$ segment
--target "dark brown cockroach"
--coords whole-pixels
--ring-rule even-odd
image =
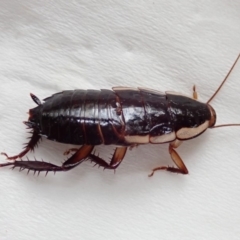
[[[64,91],[53,95],[45,99],[43,103],[32,93],[31,97],[38,106],[29,110],[29,118],[27,122],[23,122],[32,130],[32,137],[22,152],[14,156],[10,157],[5,153],[1,153],[6,156],[9,162],[0,164],[0,167],[8,166],[17,167],[21,169],[33,170],[35,172],[48,171],[67,171],[75,167],[84,161],[89,160],[107,169],[116,169],[120,164],[124,157],[128,147],[132,147],[137,145],[150,143],[154,144],[169,143],[169,152],[172,159],[177,167],[169,167],[163,166],[155,168],[149,176],[152,176],[156,170],[164,170],[178,173],[187,174],[188,170],[181,158],[175,150],[182,142],[196,137],[203,133],[207,128],[213,128],[227,126],[240,126],[240,124],[227,124],[215,126],[216,118],[216,113],[209,103],[213,99],[225,82],[240,57],[240,53],[233,65],[225,78],[219,87],[207,103],[197,102],[197,94],[194,86],[193,91],[193,98],[188,97],[178,93],[172,92],[160,92],[143,88],[137,88],[115,87],[111,90],[82,90]],[[21,160],[26,153],[33,150],[42,137],[55,141],[68,144],[83,145],[78,149],[71,149],[64,153],[68,154],[73,151],[76,152],[61,165],[63,166],[58,166],[42,161]],[[93,150],[95,145],[101,144],[110,145],[118,145],[109,163],[97,156]]]

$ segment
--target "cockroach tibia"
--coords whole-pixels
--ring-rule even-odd
[[[111,90],[102,89],[100,90],[82,90],[64,91],[53,95],[45,99],[41,102],[35,95],[31,94],[31,97],[38,106],[29,110],[29,118],[27,122],[23,122],[32,130],[32,137],[22,152],[14,156],[10,157],[5,153],[1,153],[6,156],[9,162],[0,164],[0,167],[9,166],[30,170],[36,172],[63,171],[67,171],[75,167],[84,161],[89,160],[107,169],[115,169],[119,166],[125,155],[128,148],[138,145],[151,143],[156,144],[169,143],[169,152],[172,159],[177,167],[169,167],[163,166],[155,168],[149,176],[153,175],[156,170],[164,170],[178,173],[187,174],[188,170],[176,149],[182,142],[196,137],[203,133],[208,128],[214,128],[228,126],[240,126],[240,124],[227,124],[215,126],[216,120],[216,114],[210,103],[227,79],[240,57],[239,55],[225,78],[219,87],[207,103],[202,103],[197,100],[197,94],[194,86],[193,93],[193,98],[174,92],[166,92],[164,93],[153,90],[142,88],[115,87]],[[21,160],[29,151],[34,149],[39,141],[43,137],[58,142],[69,144],[82,145],[79,149],[70,149],[65,153],[67,154],[74,150],[74,154],[70,157],[60,166],[42,161]],[[100,144],[109,145],[118,145],[109,163],[95,154],[93,147]]]

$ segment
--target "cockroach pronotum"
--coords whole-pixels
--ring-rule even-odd
[[[29,120],[23,123],[32,130],[32,136],[22,152],[14,156],[10,157],[5,153],[1,153],[6,156],[9,162],[0,164],[0,167],[8,166],[17,167],[21,170],[25,169],[39,173],[43,171],[47,172],[52,171],[67,171],[75,167],[84,161],[89,160],[107,169],[116,169],[122,161],[126,153],[128,147],[133,147],[138,145],[151,143],[156,144],[169,143],[169,152],[172,159],[177,167],[171,167],[163,166],[154,168],[149,176],[153,175],[156,170],[164,170],[177,173],[187,174],[188,170],[183,161],[175,149],[184,141],[192,139],[203,133],[208,128],[213,128],[229,126],[240,126],[240,124],[231,124],[215,125],[216,121],[216,114],[210,103],[219,91],[229,76],[240,57],[240,53],[231,68],[219,87],[208,101],[204,103],[198,101],[195,87],[193,87],[193,98],[174,92],[160,92],[153,90],[142,88],[114,87],[110,90],[103,89],[99,90],[70,90],[57,93],[43,100],[43,104],[35,95],[30,94],[32,99],[38,106],[29,110]],[[73,151],[75,153],[70,157],[60,166],[42,161],[22,160],[22,157],[34,149],[43,136],[50,140],[67,144],[83,145],[78,149],[72,148],[65,152],[66,155]],[[94,146],[100,144],[117,146],[113,155],[109,163],[94,153]]]

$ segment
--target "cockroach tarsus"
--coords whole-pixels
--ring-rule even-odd
[[[0,153],[6,156],[9,161],[0,165],[0,167],[10,166],[23,170],[34,171],[39,173],[43,171],[47,172],[67,171],[77,166],[83,162],[89,160],[106,169],[116,169],[123,160],[127,150],[139,145],[151,143],[156,144],[169,143],[169,153],[176,167],[171,167],[163,166],[154,168],[149,176],[153,176],[154,172],[158,170],[164,170],[175,173],[188,174],[188,170],[176,150],[182,142],[196,137],[203,133],[208,128],[215,128],[229,126],[240,126],[240,124],[231,124],[215,125],[216,121],[216,114],[214,109],[209,104],[219,91],[229,76],[240,57],[240,53],[231,68],[219,87],[212,96],[206,103],[199,102],[195,85],[193,88],[193,98],[174,92],[167,92],[163,93],[155,90],[140,88],[115,87],[110,90],[103,89],[99,90],[70,90],[57,93],[49,97],[44,99],[42,103],[34,94],[30,94],[31,98],[38,106],[29,110],[29,120],[23,123],[33,132],[30,140],[19,154],[10,157],[5,153]],[[73,148],[66,151],[65,155],[74,152],[61,166],[55,165],[44,161],[32,160],[21,160],[29,151],[33,151],[43,137],[58,142],[69,144],[82,145],[80,148]],[[109,163],[94,153],[94,147],[101,144],[117,146]]]

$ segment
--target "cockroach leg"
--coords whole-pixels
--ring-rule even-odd
[[[177,166],[177,168],[175,167],[169,167],[165,166],[159,167],[153,169],[151,174],[148,176],[151,177],[153,176],[155,171],[161,170],[165,170],[171,172],[184,174],[188,174],[188,170],[185,165],[183,161],[179,155],[174,149],[175,148],[177,148],[181,143],[181,141],[177,140],[175,140],[175,141],[169,144],[169,152],[172,159]]]
[[[17,158],[21,158],[31,150],[32,151],[33,151],[35,147],[41,138],[41,137],[37,131],[34,131],[32,136],[30,140],[26,145],[23,151],[18,154],[14,156],[9,157],[6,153],[2,152],[1,154],[7,157],[7,160],[16,160]]]
[[[174,148],[178,148],[182,143],[183,142],[177,139],[176,140],[170,143],[170,145]]]
[[[61,171],[67,171],[75,167],[84,161],[88,159],[87,158],[92,151],[94,147],[95,146],[89,145],[83,145],[80,149],[67,160],[61,165],[63,166],[58,166],[53,164],[42,161],[38,161],[26,160],[17,161],[1,164],[0,163],[0,167],[11,166],[12,166],[13,170],[14,168],[19,167],[21,171],[22,170],[26,169],[30,171],[38,172],[47,171],[45,172],[54,171],[52,172]]]
[[[68,170],[78,165],[87,159],[91,153],[94,147],[93,145],[84,145],[79,149],[78,149],[76,153],[72,155],[69,159],[64,162],[62,166],[63,168]]]
[[[176,169],[171,172],[175,172],[183,174],[188,174],[188,170],[185,165],[183,161],[179,155],[173,148],[171,144],[169,146],[169,152],[171,156],[172,159],[177,166],[178,167],[177,169],[173,168],[172,169]],[[171,171],[171,169],[170,170],[166,169],[168,170],[166,171]]]
[[[196,90],[196,86],[194,84],[193,89],[193,99],[197,100],[198,99],[198,95]]]
[[[64,152],[64,155],[68,155],[72,152],[74,152],[78,151],[78,148],[71,148],[67,150]]]
[[[127,149],[127,147],[117,147],[111,159],[111,161],[112,162],[108,163],[104,160],[98,156],[94,155],[96,154],[91,154],[89,155],[89,159],[93,162],[102,167],[105,169],[115,169],[119,166],[123,159],[126,153]]]
[[[139,144],[131,144],[133,145],[129,146],[129,150],[131,150],[136,147],[137,148]]]
[[[6,163],[0,164],[0,167],[11,166],[12,166],[12,170],[13,169],[18,167],[20,171],[27,169],[29,173],[29,171],[39,172],[44,171],[48,172],[51,171],[64,171],[62,167],[54,165],[54,164],[49,163],[42,161],[21,160],[15,160],[15,161]]]

